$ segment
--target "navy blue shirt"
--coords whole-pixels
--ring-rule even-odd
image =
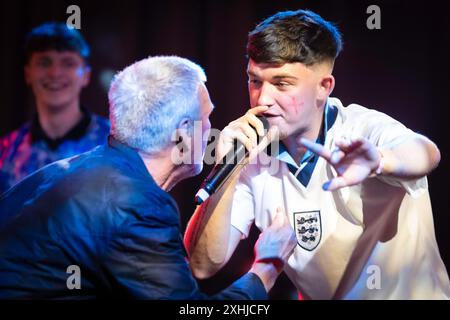
[[[53,163],[27,177],[0,197],[0,298],[38,298],[49,299],[119,297],[153,299],[202,299],[208,297],[199,291],[196,281],[191,274],[181,236],[178,208],[173,198],[156,184],[136,151],[111,138],[109,144],[101,146],[78,156]],[[268,296],[261,281],[254,273],[248,273],[212,299],[264,299]],[[67,283],[72,274],[68,269],[71,265],[80,269],[81,289],[70,289]]]

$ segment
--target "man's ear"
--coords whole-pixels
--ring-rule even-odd
[[[334,88],[335,84],[335,80],[333,76],[334,75],[329,74],[329,75],[323,77],[320,82],[319,84],[318,97],[319,100],[326,100],[327,98],[332,92]]]
[[[190,139],[192,139],[192,123],[191,119],[187,118],[183,118],[179,123],[176,130],[176,135],[175,143],[181,153],[186,152],[190,147]]]

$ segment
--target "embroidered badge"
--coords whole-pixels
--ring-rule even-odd
[[[321,227],[321,220],[320,211],[318,210],[316,211],[294,212],[294,218],[295,230],[297,238],[298,244],[304,249],[310,251],[314,250],[318,245],[321,239],[322,232]]]

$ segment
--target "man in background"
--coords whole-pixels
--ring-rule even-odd
[[[89,61],[90,50],[86,41],[76,29],[70,29],[63,23],[52,22],[43,24],[33,29],[26,38],[25,49],[25,65],[24,72],[25,80],[33,92],[36,110],[36,114],[31,121],[26,123],[16,130],[0,138],[0,194],[34,171],[52,162],[84,152],[98,145],[105,143],[109,130],[109,123],[107,119],[90,113],[86,107],[81,105],[80,98],[81,91],[89,84],[91,72]]]

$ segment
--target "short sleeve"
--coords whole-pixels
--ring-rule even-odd
[[[379,147],[393,143],[398,140],[417,134],[398,121],[383,113],[375,110],[368,109],[356,104],[351,104],[346,109],[346,114],[347,120],[341,136],[348,138],[363,137],[369,140],[375,145]],[[401,180],[391,177],[377,177],[382,181],[390,185],[403,188],[408,194],[415,197],[419,196],[426,191],[428,186],[426,177],[408,181]]]
[[[422,178],[409,181],[403,181],[396,179],[388,177],[378,177],[380,180],[390,185],[403,188],[410,196],[414,198],[418,198],[420,196],[428,190],[428,184],[427,179],[426,177],[422,177]]]

